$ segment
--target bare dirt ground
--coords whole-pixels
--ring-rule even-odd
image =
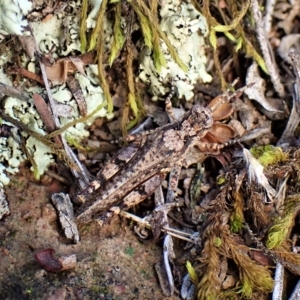
[[[0,223],[0,249],[1,253],[0,268],[0,299],[10,300],[33,299],[133,299],[167,299],[161,293],[153,267],[161,255],[161,248],[152,243],[140,243],[129,227],[116,216],[108,226],[100,228],[96,222],[86,227],[80,228],[81,241],[75,245],[67,242],[58,226],[56,213],[50,202],[50,193],[60,188],[55,180],[44,180],[44,184],[34,181],[29,169],[23,169],[21,173],[13,178],[10,185],[6,191],[12,214]],[[75,270],[58,273],[47,272],[40,267],[34,257],[35,250],[53,248],[57,257],[64,255],[77,254],[77,266]],[[169,299],[178,299],[176,296]]]

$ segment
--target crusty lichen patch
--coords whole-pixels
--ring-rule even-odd
[[[73,50],[80,51],[80,44],[78,34],[79,18],[79,14],[69,15],[63,11],[43,22],[32,22],[31,24],[35,38],[41,52],[47,55],[51,52],[54,58],[64,55],[71,55]],[[46,134],[43,123],[34,105],[32,99],[26,102],[10,97],[6,97],[4,105],[4,112],[8,115],[24,123],[30,129],[36,131],[41,134]],[[102,90],[99,83],[97,65],[84,66],[86,76],[76,73],[76,77],[82,90],[86,103],[88,116],[98,107],[105,102]],[[20,164],[26,157],[21,150],[20,144],[13,139],[3,137],[1,140],[2,149],[0,152],[0,185],[9,183],[9,179],[7,173],[13,174],[17,172]],[[53,98],[64,106],[68,114],[62,116],[59,111],[61,127],[81,117],[79,113],[78,106],[66,84],[63,84],[58,86],[54,86],[51,90]],[[34,159],[36,164],[38,177],[43,174],[54,160],[53,154],[50,148],[33,138],[25,134],[26,144],[28,151]],[[89,132],[86,128],[86,125],[91,125],[96,117],[112,117],[112,114],[108,115],[104,104],[103,108],[99,110],[85,123],[78,123],[64,132],[68,139],[78,143],[81,139],[89,136]],[[23,21],[19,24],[20,29],[8,30],[5,26],[0,24],[7,32],[14,34],[22,34],[22,28],[27,22],[24,18],[24,14],[27,14],[29,10],[19,6],[14,16],[17,22],[22,16]],[[12,86],[11,80],[4,71],[2,67],[9,62],[13,63],[11,56],[3,54],[0,58],[0,81]],[[26,55],[22,55],[20,59],[22,67],[26,68],[31,71],[36,72],[38,64],[34,57],[31,61]],[[36,92],[47,99],[46,93],[44,88],[36,84],[29,86],[24,84],[23,89],[31,95]],[[59,53],[62,35],[66,34],[61,30],[63,22],[68,23],[69,35],[68,43],[64,47],[63,53]],[[75,11],[79,9],[81,4],[77,1],[70,1],[69,3]],[[1,3],[7,5],[6,1],[2,1]],[[5,5],[2,9],[9,9]]]
[[[161,17],[160,27],[166,34],[182,60],[188,68],[187,72],[181,69],[173,60],[165,43],[161,42],[162,49],[167,62],[160,72],[156,70],[151,54],[150,50],[144,52],[144,55],[140,66],[141,72],[139,76],[144,81],[150,84],[150,89],[156,100],[158,96],[167,94],[166,83],[172,81],[178,90],[179,98],[185,97],[189,101],[193,96],[193,87],[197,81],[210,82],[213,78],[206,72],[206,67],[207,59],[205,55],[205,37],[208,33],[208,28],[206,20],[194,7],[192,4],[177,0],[177,1],[166,0],[161,3],[160,15]]]

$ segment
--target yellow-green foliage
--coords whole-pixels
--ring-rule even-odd
[[[270,273],[266,267],[259,264],[251,259],[247,253],[248,249],[247,247],[243,245],[237,244],[233,238],[233,236],[229,234],[229,231],[224,230],[222,235],[223,241],[222,253],[225,253],[227,257],[233,259],[237,266],[239,271],[239,279],[240,281],[238,293],[240,293],[243,297],[250,298],[254,290],[258,290],[264,293],[267,293],[271,291],[273,287],[273,280]]]
[[[218,276],[220,269],[221,261],[220,257],[225,257],[234,261],[238,269],[238,274],[236,275],[238,279],[238,283],[234,290],[226,291],[227,294],[239,294],[244,298],[251,298],[254,290],[264,293],[270,293],[273,287],[273,280],[267,267],[261,265],[251,259],[248,254],[248,249],[246,246],[237,243],[226,227],[219,228],[222,237],[217,237],[214,233],[210,233],[205,242],[201,260],[204,265],[197,289],[197,299],[201,300],[212,299],[221,299],[224,294],[221,290],[221,283]],[[216,248],[215,241],[220,240]]]
[[[75,148],[83,151],[87,151],[87,149],[86,149],[80,144],[79,139],[69,134],[65,134],[66,141],[67,141],[69,145],[75,147]]]
[[[81,52],[85,53],[87,45],[86,32],[87,27],[86,26],[87,11],[88,5],[88,0],[82,0],[81,16],[80,31],[79,33],[81,45]]]
[[[227,181],[225,176],[218,176],[216,183],[219,185],[221,185],[225,183]]]
[[[281,246],[284,241],[288,239],[291,230],[294,224],[294,218],[297,211],[297,207],[299,207],[300,199],[300,195],[295,195],[289,197],[285,202],[282,216],[277,219],[274,224],[269,230],[267,239],[266,244],[267,248],[271,249],[275,249]]]
[[[275,147],[271,145],[266,145],[268,146],[264,146],[252,147],[250,150],[251,154],[265,167],[276,163],[281,162],[287,159],[287,154],[283,152],[281,148],[279,147]]]
[[[189,69],[183,62],[170,42],[163,31],[160,29],[157,12],[158,3],[156,0],[150,1],[150,8],[145,0],[133,0],[127,2],[128,8],[133,10],[137,17],[144,40],[145,46],[153,50],[153,58],[155,66],[159,72],[166,63],[166,61],[160,46],[160,39],[164,41],[167,46],[172,58],[185,72]],[[112,98],[111,98],[108,85],[105,77],[103,55],[103,38],[104,34],[103,29],[103,25],[106,21],[106,9],[108,4],[108,0],[103,0],[99,10],[95,28],[93,30],[89,42],[88,51],[96,49],[98,53],[98,70],[100,82],[107,102],[107,107],[108,113],[112,112],[113,108]],[[111,0],[110,3],[112,5],[109,10],[114,12],[113,40],[108,61],[109,65],[111,66],[122,50],[126,50],[128,60],[132,55],[133,50],[131,46],[132,41],[126,39],[131,36],[131,27],[129,23],[126,28],[127,32],[125,34],[121,27],[121,5],[121,1]],[[126,106],[123,111],[127,114],[122,118],[122,132],[125,133],[127,129],[137,123],[138,119],[143,113],[141,104],[137,100],[134,87],[131,85],[129,88],[129,94],[127,100]],[[87,6],[87,0],[83,0],[80,31],[81,49],[83,53],[86,49],[86,28]],[[127,78],[128,82],[134,82],[134,74],[127,69]],[[132,65],[132,58],[131,61],[125,63]],[[133,115],[133,120],[128,117]]]
[[[198,284],[198,277],[195,270],[192,265],[189,261],[186,262],[186,266],[189,276],[190,276],[190,280],[196,285]]]
[[[230,217],[231,225],[231,231],[235,233],[239,232],[244,226],[243,227],[244,220],[244,216],[243,212],[244,206],[244,202],[241,194],[236,192],[233,192],[233,202],[234,200],[233,207],[233,212],[232,212]]]
[[[121,4],[120,2],[116,4],[115,19],[114,27],[113,32],[114,36],[113,43],[111,47],[111,52],[109,58],[109,65],[111,66],[116,57],[117,57],[123,46],[125,41],[125,39],[121,26]]]
[[[153,39],[151,27],[149,20],[141,11],[138,7],[138,6],[133,3],[132,2],[132,6],[138,17],[144,39],[145,45],[150,49],[152,49],[152,37]]]
[[[226,89],[226,83],[222,73],[220,64],[218,60],[217,49],[217,33],[222,32],[230,40],[236,43],[235,51],[244,50],[246,55],[253,58],[255,60],[265,73],[268,73],[266,67],[265,63],[263,59],[258,53],[251,43],[249,38],[245,32],[241,21],[249,12],[249,7],[251,0],[241,1],[229,0],[227,3],[227,9],[229,14],[229,18],[231,18],[231,23],[224,25],[220,24],[211,14],[210,8],[210,4],[212,4],[212,1],[204,0],[201,6],[196,3],[196,1],[192,1],[195,6],[200,10],[207,20],[210,32],[209,33],[209,41],[213,48],[215,53],[214,58],[217,71],[221,81],[221,85],[224,90]],[[224,19],[224,23],[228,21],[227,16]],[[222,17],[224,14],[222,11],[221,13]]]
[[[241,241],[241,237],[235,234],[230,231],[227,217],[225,217],[228,209],[226,203],[226,199],[228,195],[228,191],[225,186],[222,192],[218,195],[218,201],[212,212],[213,216],[209,217],[201,236],[204,242],[203,250],[199,260],[201,268],[201,272],[199,276],[199,282],[197,286],[197,300],[216,299],[231,299],[232,295],[236,299],[251,298],[255,290],[265,294],[269,293],[273,287],[273,280],[270,272],[266,266],[263,266],[251,259],[249,255],[250,249]],[[224,272],[229,273],[234,276],[236,284],[233,288],[224,290],[222,288],[222,282],[220,282],[220,277],[224,277]],[[232,197],[240,204],[236,205],[242,210],[243,204],[243,200],[236,190]],[[236,267],[232,268],[233,261]],[[228,184],[228,188],[233,186]],[[233,268],[236,272],[232,273]]]
[[[220,298],[220,290],[221,288],[219,278],[218,278],[221,261],[219,255],[218,247],[215,246],[214,241],[217,237],[213,234],[211,234],[204,243],[202,254],[204,262],[203,273],[202,271],[201,277],[197,286],[197,300],[216,300]]]

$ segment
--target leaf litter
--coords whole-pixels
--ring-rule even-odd
[[[197,81],[197,85],[214,90],[240,75],[243,84],[257,83],[246,90],[246,95],[233,103],[235,110],[219,107],[220,117],[214,116],[215,124],[203,140],[207,143],[222,143],[237,137],[235,133],[239,131],[245,150],[240,145],[213,153],[204,148],[191,153],[186,163],[187,172],[171,173],[169,183],[162,183],[166,188],[166,203],[156,207],[147,199],[129,213],[121,210],[119,214],[124,217],[122,225],[118,216],[113,216],[109,224],[96,221],[88,225],[79,225],[81,241],[76,245],[69,245],[57,226],[57,216],[48,199],[51,193],[61,192],[62,188],[57,180],[42,174],[47,169],[64,174],[72,183],[74,176],[83,188],[103,165],[106,155],[99,156],[99,151],[88,147],[97,139],[95,132],[102,131],[101,136],[112,136],[104,127],[113,116],[124,127],[112,133],[117,138],[134,124],[139,123],[144,113],[135,94],[139,93],[145,104],[153,95],[145,93],[146,85],[135,86],[131,76],[138,75],[136,47],[125,41],[126,51],[119,45],[115,50],[115,58],[110,69],[96,69],[93,51],[80,55],[79,30],[80,1],[71,1],[67,7],[51,2],[46,5],[37,0],[28,18],[32,24],[41,18],[46,26],[58,19],[57,32],[44,38],[34,28],[33,35],[37,41],[23,39],[22,46],[13,53],[1,43],[1,71],[6,69],[14,77],[1,77],[0,91],[5,98],[2,119],[20,130],[13,134],[9,132],[1,138],[2,151],[1,166],[3,182],[7,182],[7,174],[23,170],[10,187],[16,191],[14,201],[11,190],[7,190],[10,207],[10,216],[4,218],[1,236],[3,241],[1,249],[7,259],[3,263],[3,270],[7,269],[1,291],[7,300],[13,297],[17,277],[21,279],[21,290],[27,295],[47,299],[63,287],[55,283],[57,276],[42,272],[32,259],[34,250],[55,248],[61,256],[76,253],[79,259],[75,270],[61,273],[67,290],[64,298],[87,294],[90,299],[114,297],[141,297],[145,300],[147,296],[129,274],[133,269],[116,251],[126,255],[126,249],[133,246],[142,258],[141,251],[151,244],[140,244],[132,235],[125,218],[133,219],[140,239],[164,239],[163,252],[156,249],[147,266],[141,267],[136,275],[160,299],[164,299],[151,267],[164,257],[162,272],[168,271],[160,282],[165,295],[175,299],[195,297],[199,299],[267,299],[274,288],[273,297],[282,298],[281,292],[290,295],[299,276],[298,231],[299,192],[298,187],[298,142],[299,70],[297,54],[287,54],[297,49],[297,35],[288,41],[285,37],[297,31],[295,8],[282,0],[272,6],[267,0],[264,24],[256,1],[243,3],[224,2],[224,7],[204,2],[200,10],[207,20],[213,53],[206,53],[205,61],[215,61],[215,68],[211,73],[220,80],[207,85]],[[136,14],[135,21],[154,22],[144,2],[136,1],[132,7],[120,3],[110,11],[108,6],[105,27],[112,21],[112,11],[117,18],[133,9]],[[221,32],[237,45],[230,54],[220,47],[219,52],[231,59],[232,71],[223,72],[216,53],[217,42],[222,40],[215,32]],[[104,100],[108,93],[116,93],[125,81],[129,94],[122,109],[115,111],[113,115]],[[240,23],[251,10],[257,25],[254,29],[261,49],[268,49],[268,53],[254,49]],[[25,158],[14,144],[16,139],[26,145],[26,153],[35,170],[36,179],[41,176],[40,184],[30,184],[25,178],[31,176],[26,169]],[[191,92],[196,95],[190,102],[179,101],[183,109],[188,109],[200,99],[207,105],[213,97],[199,88]],[[278,51],[285,61],[284,65],[277,64],[268,56],[274,54],[282,38]],[[32,134],[49,147],[40,152],[37,141],[28,142]],[[94,16],[89,15],[89,23],[97,23],[98,2],[93,8]],[[61,153],[60,159],[67,162],[74,175],[50,153]],[[180,292],[181,282],[186,275],[190,291]],[[34,277],[43,287],[43,292],[29,282],[26,277]],[[229,26],[219,27],[225,14],[232,22]],[[71,24],[64,41],[60,37],[66,23]],[[72,109],[61,114],[57,101]],[[98,60],[106,59],[103,51],[109,44],[101,41],[103,48]],[[42,168],[38,160],[47,158],[51,164]],[[33,103],[30,98],[34,93],[44,97]],[[93,269],[93,277],[84,277],[84,270]],[[138,34],[146,40],[147,24]],[[263,25],[271,38],[261,38]],[[32,203],[43,189],[46,197]],[[108,281],[97,284],[98,272]],[[175,236],[186,236],[187,242],[171,237],[176,230]],[[8,263],[11,259],[16,269],[10,272]],[[50,109],[47,103],[56,92],[58,97],[53,99]],[[245,60],[244,53],[253,58],[257,63]],[[216,122],[230,118],[230,125]],[[101,258],[106,250],[112,260]],[[119,30],[122,19],[118,19],[114,28]],[[105,121],[95,120],[96,112],[100,118],[107,117]],[[12,42],[5,38],[7,45],[18,40],[14,35]],[[7,203],[4,199],[3,210],[7,215]],[[240,69],[247,65],[247,77]],[[5,29],[12,34],[19,33],[15,26],[12,31]],[[267,18],[281,21],[273,25]],[[275,287],[272,279],[276,263]],[[87,167],[89,171],[84,171],[84,177],[77,175]],[[100,29],[109,35],[109,27]],[[125,71],[124,64],[133,55]],[[147,126],[156,127],[155,119]],[[169,87],[166,82],[160,83],[160,87]],[[177,188],[173,196],[174,177]],[[157,86],[151,85],[149,91],[154,91]],[[189,165],[198,163],[198,170]],[[130,262],[135,265],[139,255]],[[159,104],[154,108],[161,114]],[[107,79],[107,86],[103,83],[104,75]],[[92,126],[87,130],[83,122]],[[183,88],[179,77],[178,88]],[[119,232],[127,233],[123,239]],[[44,68],[43,78],[39,70]],[[107,238],[113,236],[116,243]],[[237,16],[238,6],[242,12]],[[287,124],[277,120],[288,120]],[[282,267],[290,271],[284,273]],[[134,32],[129,30],[127,37]],[[70,17],[78,22],[71,22]]]

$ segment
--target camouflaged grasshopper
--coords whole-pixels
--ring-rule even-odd
[[[101,172],[88,188],[80,192],[77,197],[79,201],[84,202],[82,206],[78,209],[76,216],[78,221],[87,222],[105,212],[114,206],[119,205],[125,209],[142,201],[153,193],[155,189],[159,186],[166,176],[175,166],[182,165],[184,160],[191,149],[197,146],[200,152],[217,153],[223,148],[233,142],[225,142],[226,137],[222,137],[222,133],[215,138],[218,131],[216,120],[224,119],[232,113],[232,108],[229,103],[231,99],[242,94],[247,86],[231,94],[225,93],[217,97],[206,107],[196,105],[179,120],[176,120],[172,114],[171,104],[170,100],[172,96],[170,95],[166,101],[166,107],[171,123],[158,128],[155,130],[139,135],[129,136],[127,140],[134,142],[118,151],[106,164]],[[229,126],[222,124],[220,126]]]

